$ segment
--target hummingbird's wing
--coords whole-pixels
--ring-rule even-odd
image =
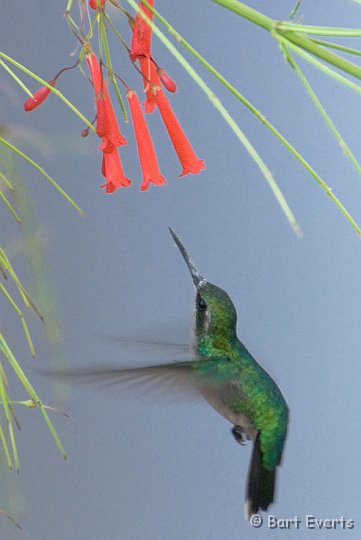
[[[168,352],[172,352],[174,354],[184,354],[189,352],[190,347],[189,343],[167,342],[155,340],[141,340],[128,338],[124,338],[120,336],[111,334],[105,335],[104,334],[99,337],[105,340],[119,344],[123,347],[135,348],[148,351],[156,350],[157,351],[164,350]]]
[[[105,388],[118,387],[126,388],[131,387],[140,388],[145,391],[169,392],[172,396],[176,393],[180,393],[188,398],[200,395],[196,385],[191,361],[183,361],[159,365],[140,367],[125,367],[97,365],[72,369],[68,369],[61,371],[48,371],[42,370],[37,372],[43,375],[54,377],[58,380],[70,383],[94,385]]]

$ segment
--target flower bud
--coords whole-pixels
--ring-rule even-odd
[[[158,67],[157,72],[157,73],[163,86],[170,92],[175,93],[177,89],[175,82],[173,81],[164,69]]]
[[[51,91],[48,87],[44,86],[37,90],[34,94],[34,96],[29,98],[25,101],[23,105],[24,109],[26,112],[30,112],[37,108],[37,107],[41,105],[49,95]],[[51,79],[53,80],[48,81],[48,84],[53,87],[55,86],[55,79]]]

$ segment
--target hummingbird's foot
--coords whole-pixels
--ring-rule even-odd
[[[245,433],[243,429],[239,426],[234,426],[231,431],[236,441],[241,445],[245,445]]]

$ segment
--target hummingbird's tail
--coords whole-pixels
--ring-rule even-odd
[[[260,434],[258,433],[254,443],[253,452],[249,471],[247,495],[245,508],[246,518],[250,519],[251,516],[258,513],[259,509],[267,510],[268,506],[273,502],[274,498],[275,489],[276,469],[272,470],[266,469],[263,464],[262,453],[260,445]]]

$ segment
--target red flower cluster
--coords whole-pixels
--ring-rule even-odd
[[[112,193],[119,187],[127,187],[132,183],[129,179],[125,177],[117,147],[128,144],[126,140],[120,132],[105,80],[97,58],[93,51],[86,55],[86,59],[94,88],[97,113],[97,119],[96,130],[97,134],[102,140],[99,149],[103,153],[102,168],[102,173],[106,180],[106,184],[99,186],[105,189],[107,193]]]
[[[161,89],[161,83],[170,92],[176,92],[176,86],[174,82],[165,71],[157,66],[152,57],[151,52],[151,28],[138,11],[133,30],[130,57],[133,62],[139,60],[141,70],[143,77],[144,88],[146,93],[146,100],[144,104],[146,113],[151,113],[157,105],[162,118],[174,148],[182,166],[180,177],[189,173],[198,174],[205,166],[203,160],[198,159],[192,147],[180,125],[174,113],[168,100]],[[152,12],[140,2],[138,8],[142,11],[152,20]],[[149,4],[153,6],[155,0],[149,0]]]
[[[139,61],[146,98],[144,105],[145,112],[149,114],[157,107],[182,167],[179,177],[190,173],[197,174],[205,168],[203,160],[198,159],[175,114],[160,85],[170,92],[176,92],[176,85],[169,75],[153,61],[151,50],[152,29],[143,18],[142,13],[152,20],[152,11],[140,2],[139,9],[135,19],[131,18],[132,36],[130,55],[132,62]],[[100,186],[108,193],[113,193],[118,188],[127,187],[132,183],[124,174],[118,148],[128,143],[120,131],[101,66],[89,43],[84,43],[82,37],[77,37],[83,44],[83,49],[94,90],[96,109],[96,132],[101,140],[99,149],[102,153],[102,173],[105,178],[105,184]],[[126,95],[130,110],[138,151],[143,180],[140,189],[145,192],[151,183],[158,186],[166,184],[159,167],[155,150],[136,92],[128,87],[124,81],[120,79],[127,90]],[[31,111],[38,107],[51,93],[51,89],[44,86],[35,92],[33,96],[25,101],[24,106],[25,111]],[[88,0],[88,5],[91,9],[98,10],[104,9],[106,0]],[[54,87],[61,72],[78,66],[79,59],[75,65],[61,70],[48,84]],[[82,136],[88,136],[89,127],[82,131]],[[153,6],[155,0],[149,0],[149,4]]]

